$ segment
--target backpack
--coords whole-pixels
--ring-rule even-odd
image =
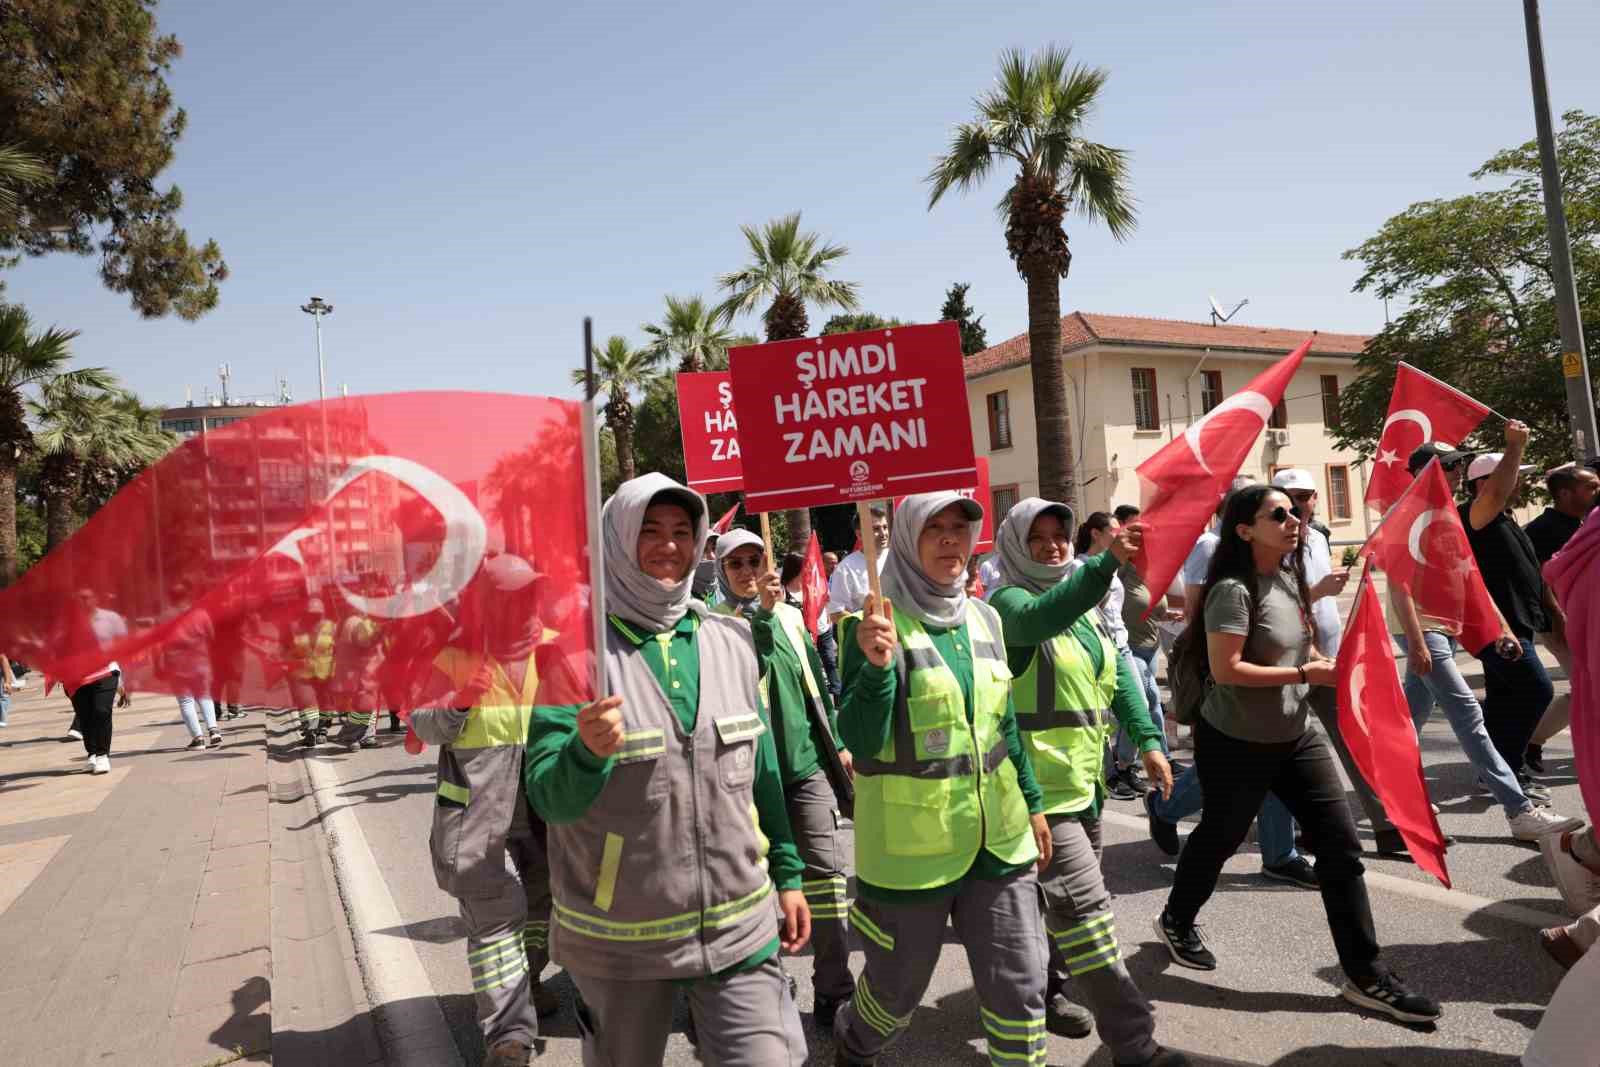
[[[1205,641],[1202,606],[1200,618],[1193,619],[1176,640],[1168,657],[1171,694],[1170,716],[1182,725],[1193,726],[1199,719],[1201,709],[1215,683],[1210,671],[1208,657],[1203,648],[1198,655],[1190,655],[1190,647],[1195,640]],[[1256,621],[1256,606],[1254,593],[1247,583],[1246,588],[1250,611],[1249,629],[1253,631]]]

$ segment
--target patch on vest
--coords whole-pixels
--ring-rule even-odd
[[[735,764],[738,769],[742,770],[750,763],[750,750],[752,746],[743,746],[736,751],[734,758]]]
[[[936,728],[928,731],[924,736],[924,749],[930,755],[941,755],[948,751],[950,744],[950,732],[941,728]]]

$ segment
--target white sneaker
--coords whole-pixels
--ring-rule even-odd
[[[1508,817],[1508,823],[1514,838],[1520,841],[1535,842],[1548,835],[1581,828],[1584,824],[1582,819],[1561,816],[1546,808],[1534,807],[1515,816]]]
[[[1600,873],[1585,866],[1571,852],[1572,831],[1547,835],[1540,840],[1541,850],[1547,867],[1568,908],[1574,916],[1582,915],[1600,904]]]
[[[97,769],[96,773],[104,774],[110,771],[110,763],[108,755],[100,755],[93,758]]]
[[[81,732],[75,729],[69,729],[66,735],[67,739],[70,740],[82,741],[83,739]]]

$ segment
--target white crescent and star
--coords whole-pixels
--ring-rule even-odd
[[[1364,734],[1371,738],[1371,731],[1367,723],[1361,704],[1362,695],[1364,688],[1365,662],[1357,662],[1352,669],[1350,674],[1349,697],[1349,705],[1351,714]]]
[[[1201,434],[1211,420],[1231,410],[1245,410],[1257,416],[1264,427],[1271,418],[1273,407],[1261,393],[1247,390],[1228,397],[1185,430],[1184,436],[1202,469],[1208,474],[1213,474],[1201,447]]]
[[[1394,412],[1387,417],[1380,433],[1380,443],[1391,426],[1398,422],[1410,421],[1416,424],[1422,432],[1421,443],[1427,443],[1433,439],[1433,434],[1431,421],[1427,414],[1419,409],[1411,408]]]
[[[481,513],[459,488],[431,469],[407,459],[388,455],[367,455],[354,460],[332,485],[323,501],[324,505],[356,480],[369,473],[384,473],[422,497],[445,520],[444,550],[430,569],[408,586],[384,597],[367,597],[340,587],[340,594],[357,610],[371,616],[394,619],[421,616],[455,599],[475,575],[487,547],[488,531]],[[304,564],[298,542],[317,534],[317,529],[301,527],[292,531],[269,550]]]
[[[1418,515],[1413,521],[1408,533],[1408,546],[1410,553],[1417,563],[1426,566],[1429,562],[1421,549],[1421,540],[1428,526],[1441,516],[1441,511],[1437,509],[1430,509]]]

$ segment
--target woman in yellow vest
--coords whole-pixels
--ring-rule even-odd
[[[1040,875],[1049,952],[1047,1010],[1051,1029],[1070,1037],[1087,1036],[1093,1021],[1118,1065],[1177,1067],[1188,1059],[1155,1043],[1152,1008],[1122,962],[1110,901],[1101,873],[1101,808],[1106,795],[1105,744],[1119,721],[1141,755],[1152,782],[1170,796],[1172,773],[1160,749],[1160,732],[1149,717],[1139,680],[1106,631],[1097,609],[1120,565],[1132,557],[1142,537],[1141,527],[1125,527],[1106,550],[1070,572],[1072,515],[1067,506],[1034,497],[1016,503],[995,534],[1001,581],[989,601],[1003,621],[1018,725],[1040,789],[1052,836],[1051,858]],[[1091,1011],[1074,1006],[1064,994],[1069,980],[1079,989]]]
[[[965,567],[974,549],[983,513],[980,505],[953,492],[912,495],[899,507],[882,578],[883,602],[869,596],[853,645],[844,650],[840,732],[856,760],[855,834],[859,897],[850,914],[867,959],[852,999],[834,1022],[838,1063],[869,1064],[905,1030],[938,962],[946,923],[951,920],[968,953],[992,1062],[1042,1064],[1046,1051],[1042,929],[1035,867],[1048,864],[1051,838],[1039,793],[1017,730],[999,616],[965,593]]]

